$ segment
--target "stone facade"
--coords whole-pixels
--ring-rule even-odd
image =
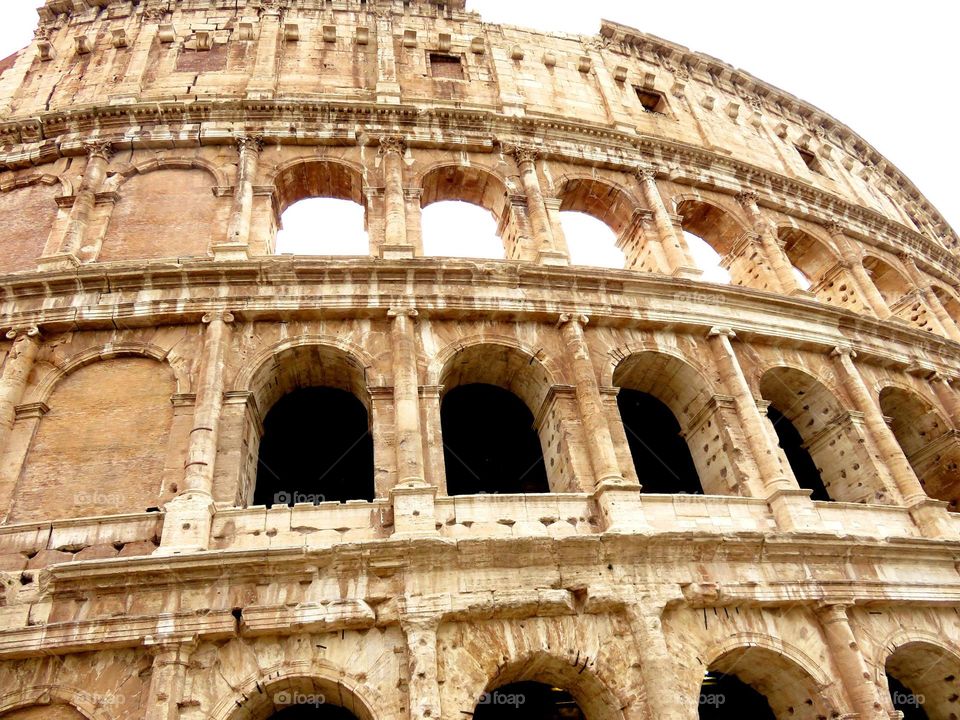
[[[364,720],[468,718],[483,694],[525,680],[568,690],[588,720],[694,720],[706,671],[734,675],[764,694],[776,718],[895,718],[888,673],[918,696],[931,720],[960,715],[960,515],[960,401],[960,259],[956,235],[912,184],[855,133],[815,108],[726,64],[609,21],[596,36],[556,36],[485,24],[459,0],[46,0],[35,39],[0,75],[0,308],[4,332],[0,391],[0,715],[3,720],[268,720],[287,697],[320,697]],[[347,390],[367,408],[374,449],[374,501],[252,506],[263,419],[285,393],[314,384]],[[448,496],[439,410],[446,391],[478,381],[507,388],[533,413],[547,469],[550,494]],[[644,494],[617,405],[618,387],[649,393],[671,409],[686,439],[704,495]],[[370,256],[338,259],[274,255],[280,213],[309,196],[354,200],[365,209]],[[507,261],[424,258],[419,211],[442,199],[485,207],[496,218]],[[628,267],[610,271],[572,266],[558,214],[568,210],[590,213],[614,229]],[[831,499],[814,501],[799,485],[767,415],[772,403],[797,427]],[[731,286],[701,282],[682,231],[698,233],[723,256]],[[801,289],[793,267],[813,283]]]

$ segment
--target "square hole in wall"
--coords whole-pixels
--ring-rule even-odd
[[[429,57],[431,73],[432,77],[437,78],[463,80],[464,78],[463,64],[460,56],[441,53],[430,53]]]
[[[825,175],[822,164],[815,154],[805,149],[795,146],[797,152],[809,170],[815,173]]]
[[[667,110],[667,105],[664,96],[656,91],[640,87],[635,87],[636,94],[645,112],[664,114]]]

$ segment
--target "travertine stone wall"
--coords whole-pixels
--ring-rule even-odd
[[[591,36],[553,35],[485,23],[462,2],[367,0],[46,0],[34,42],[0,67],[0,512],[0,719],[265,720],[288,702],[324,702],[346,708],[360,720],[435,720],[470,715],[483,693],[529,679],[569,690],[588,720],[695,720],[705,671],[731,672],[765,695],[776,718],[891,718],[888,672],[920,697],[932,720],[960,714],[960,582],[958,578],[960,264],[955,234],[912,184],[855,133],[815,108],[726,64],[610,21]],[[299,387],[344,389],[364,404],[373,440],[375,499],[267,507],[253,505],[263,421],[278,399]],[[446,392],[479,381],[513,392],[529,410],[544,454],[549,494],[449,496],[440,411]],[[616,397],[621,388],[652,394],[675,414],[705,494],[644,493],[651,469],[634,464]],[[285,209],[312,196],[353,201],[364,208],[369,252],[349,258],[276,256],[276,235]],[[492,213],[506,261],[425,257],[420,211],[445,199],[470,202]],[[572,266],[559,214],[584,211],[610,226],[625,257],[625,269]],[[772,405],[794,422],[831,498],[816,502],[799,486],[768,417]],[[732,285],[703,282],[683,233],[697,233],[722,255]]]

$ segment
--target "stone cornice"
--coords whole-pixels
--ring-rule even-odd
[[[589,162],[631,173],[639,163],[655,159],[669,179],[733,194],[743,191],[757,191],[761,204],[824,224],[843,220],[858,240],[897,252],[913,249],[941,275],[960,277],[960,257],[934,240],[874,210],[855,204],[814,186],[709,150],[667,139],[621,132],[610,127],[545,116],[507,117],[490,110],[435,108],[426,111],[415,106],[382,106],[371,102],[337,103],[322,101],[251,101],[230,99],[190,103],[168,102],[105,107],[85,107],[0,122],[0,166],[13,170],[50,163],[60,157],[83,154],[83,143],[90,134],[113,138],[115,149],[156,148],[158,141],[172,147],[235,143],[236,133],[219,125],[227,121],[243,128],[255,121],[270,144],[333,145],[373,144],[377,136],[400,124],[410,147],[439,148],[448,147],[477,152],[494,152],[498,143],[523,143],[532,133],[544,140],[537,149],[546,157],[576,163]],[[436,137],[435,119],[456,120],[457,134],[441,141]],[[189,124],[189,130],[166,130],[166,134],[129,132],[133,129],[150,131],[150,124]],[[341,123],[347,117],[360,117],[367,131],[356,137],[353,123]],[[585,152],[572,157],[565,149],[573,138]],[[801,201],[805,207],[778,202],[780,195]],[[635,159],[628,158],[630,152],[639,153]],[[291,123],[290,112],[299,113]]]
[[[435,260],[431,258],[391,261],[363,257],[336,261],[305,257],[281,256],[239,261],[159,261],[84,265],[71,270],[16,274],[0,277],[0,308],[10,325],[43,325],[49,332],[143,327],[200,322],[205,313],[230,308],[244,321],[278,316],[301,319],[383,317],[401,295],[425,317],[459,319],[478,316],[556,323],[556,306],[576,291],[580,310],[592,317],[592,325],[655,328],[670,327],[695,334],[717,325],[728,326],[735,317],[737,335],[744,340],[830,352],[833,347],[854,343],[864,360],[907,368],[918,354],[937,359],[935,369],[949,376],[960,375],[960,355],[957,343],[895,320],[883,321],[808,299],[784,296],[752,289],[622,270],[547,267],[506,261]],[[298,288],[290,295],[250,295],[249,288],[270,285]],[[783,319],[802,319],[810,330],[787,332]],[[407,295],[413,282],[432,289],[427,294]],[[462,287],[483,286],[483,295],[463,294]],[[220,307],[209,301],[209,287],[217,286]],[[116,303],[106,305],[100,294],[109,291]],[[342,284],[353,284],[352,292],[343,294]],[[496,296],[497,287],[503,288],[503,297]]]

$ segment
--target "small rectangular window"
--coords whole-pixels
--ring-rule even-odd
[[[639,87],[635,87],[638,98],[645,112],[662,114],[666,112],[666,102],[663,95],[655,91]]]
[[[462,80],[464,79],[462,60],[459,56],[439,53],[430,53],[430,63],[431,73],[433,77],[438,78]]]
[[[799,147],[795,146],[797,152],[809,170],[818,174],[824,174],[822,165],[814,153]]]

